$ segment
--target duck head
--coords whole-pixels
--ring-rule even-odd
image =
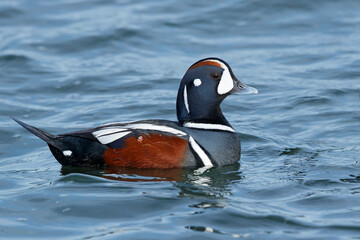
[[[256,94],[258,93],[257,89],[246,85],[238,80],[233,73],[229,65],[221,59],[217,58],[207,58],[199,61],[190,66],[181,81],[177,97],[177,115],[179,122],[183,124],[187,122],[206,123],[230,125],[222,113],[220,106],[221,102],[228,96],[232,94]]]

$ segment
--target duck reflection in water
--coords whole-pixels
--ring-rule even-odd
[[[242,179],[241,173],[239,170],[241,164],[237,163],[219,168],[210,168],[188,169],[183,168],[163,169],[140,169],[118,168],[101,168],[97,169],[93,168],[77,167],[69,167],[63,166],[61,170],[62,175],[77,174],[85,174],[103,178],[110,180],[132,182],[160,182],[169,181],[176,182],[179,184],[189,184],[207,186],[225,187],[227,185],[235,181],[238,181]]]

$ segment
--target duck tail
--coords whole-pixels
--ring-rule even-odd
[[[61,148],[61,146],[59,146],[60,142],[55,140],[55,136],[49,133],[35,127],[25,123],[15,118],[11,117],[12,119],[27,130],[35,135],[44,141],[48,144],[53,146],[57,148]]]

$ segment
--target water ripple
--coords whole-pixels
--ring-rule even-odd
[[[360,117],[359,2],[350,0],[340,1],[250,1],[187,2],[180,4],[176,1],[102,1],[66,0],[61,2],[16,0],[0,2],[0,223],[0,238],[52,238],[96,239],[100,238],[125,239],[212,239],[235,238],[258,239],[354,239],[360,236],[359,181]],[[8,116],[13,116],[55,134],[90,127],[109,122],[151,118],[176,120],[175,102],[179,81],[191,63],[209,55],[224,58],[232,66],[234,74],[242,81],[259,89],[259,95],[238,95],[227,98],[222,106],[225,115],[239,134],[242,144],[242,156],[239,164],[202,171],[191,169],[152,170],[68,168],[59,166],[43,142],[19,127]]]

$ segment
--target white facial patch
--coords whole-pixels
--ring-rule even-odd
[[[233,89],[234,85],[233,80],[228,69],[225,69],[220,80],[220,82],[217,89],[218,94],[221,95],[225,94],[229,92]]]
[[[193,83],[195,87],[199,87],[202,83],[201,79],[197,79],[199,78],[195,79],[194,79]]]
[[[190,113],[189,107],[187,93],[187,89],[185,84],[184,89],[184,94],[183,92],[184,102],[185,106],[188,113]]]
[[[218,85],[217,92],[220,95],[226,94],[232,90],[234,86],[234,82],[231,76],[230,72],[228,68],[225,64],[220,61],[216,60],[210,60],[217,63],[221,65],[221,66],[224,70],[221,78]]]

